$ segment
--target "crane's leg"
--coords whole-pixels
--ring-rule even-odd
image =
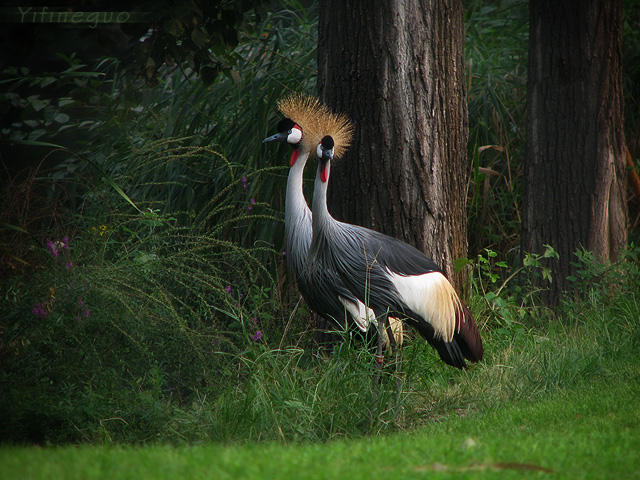
[[[384,317],[385,319],[385,327],[389,341],[392,356],[395,357],[397,352],[397,343],[391,327],[389,319],[388,312],[387,313]]]
[[[386,331],[389,342],[392,357],[395,358],[397,349],[397,343],[391,328],[387,310],[385,314],[377,318],[378,323],[377,327],[378,331],[378,337],[376,359],[377,368],[376,383],[379,383],[380,379],[379,375],[384,365],[384,348],[383,335]]]
[[[376,365],[376,373],[374,376],[374,384],[379,386],[381,379],[381,375],[384,362],[383,334],[385,330],[385,319],[388,317],[385,315],[383,316],[377,316],[377,320],[378,324],[377,327],[378,333],[377,338]]]
[[[396,393],[395,402],[396,406],[399,405],[399,401],[401,389],[401,383],[399,373],[399,367],[401,359],[400,354],[393,330],[390,324],[388,312],[387,310],[387,314],[383,317],[385,317],[385,326],[388,337],[391,350],[392,364],[394,367],[396,375],[395,388],[396,386]]]

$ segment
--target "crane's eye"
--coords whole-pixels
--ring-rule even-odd
[[[303,134],[302,130],[296,125],[288,131],[287,142],[290,144],[295,145],[299,143],[301,141]]]

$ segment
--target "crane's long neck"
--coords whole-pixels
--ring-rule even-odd
[[[312,205],[313,213],[313,235],[309,255],[312,263],[322,259],[323,253],[327,252],[327,243],[335,229],[336,220],[330,214],[328,210],[327,201],[328,180],[330,168],[330,162],[324,164],[319,160],[318,168],[315,180]]]
[[[309,156],[309,151],[297,153],[297,158],[291,167],[288,176],[285,207],[285,232],[287,263],[298,275],[306,262],[312,235],[312,215],[305,198],[303,187],[303,175],[305,166]]]

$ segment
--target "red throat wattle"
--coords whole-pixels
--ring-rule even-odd
[[[322,166],[321,169],[320,173],[321,175],[321,181],[324,183],[326,183],[328,179],[328,170],[326,166]]]
[[[300,152],[298,148],[295,148],[292,152],[290,159],[290,167],[294,165],[298,158]]]

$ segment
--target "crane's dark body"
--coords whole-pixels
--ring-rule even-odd
[[[456,333],[450,343],[436,337],[433,326],[422,317],[407,306],[386,271],[390,271],[405,276],[414,276],[438,272],[442,273],[441,269],[430,259],[413,247],[397,239],[363,227],[337,222],[326,232],[332,240],[319,241],[318,246],[322,252],[318,260],[337,273],[348,288],[375,312],[376,316],[388,314],[402,318],[419,332],[430,345],[437,350],[440,356],[447,364],[460,368],[465,366],[464,358],[474,359],[465,341],[461,341],[461,335]]]
[[[310,275],[323,265],[327,268],[335,271],[352,293],[366,305],[373,309],[377,317],[391,315],[398,316],[414,327],[428,343],[437,350],[442,360],[458,369],[466,367],[465,358],[471,361],[479,361],[482,357],[482,342],[476,326],[467,308],[459,300],[437,264],[415,248],[397,239],[363,227],[337,221],[329,214],[326,203],[326,194],[331,157],[319,157],[313,201],[313,237],[310,249]],[[410,307],[408,303],[417,304],[425,300],[416,297],[428,290],[430,282],[453,296],[456,305],[448,308],[453,312],[453,318],[447,318],[446,330],[451,332],[449,339],[440,325],[431,318],[426,318],[426,313]],[[435,293],[434,297],[448,299],[445,295]],[[426,310],[439,307],[431,305]]]

